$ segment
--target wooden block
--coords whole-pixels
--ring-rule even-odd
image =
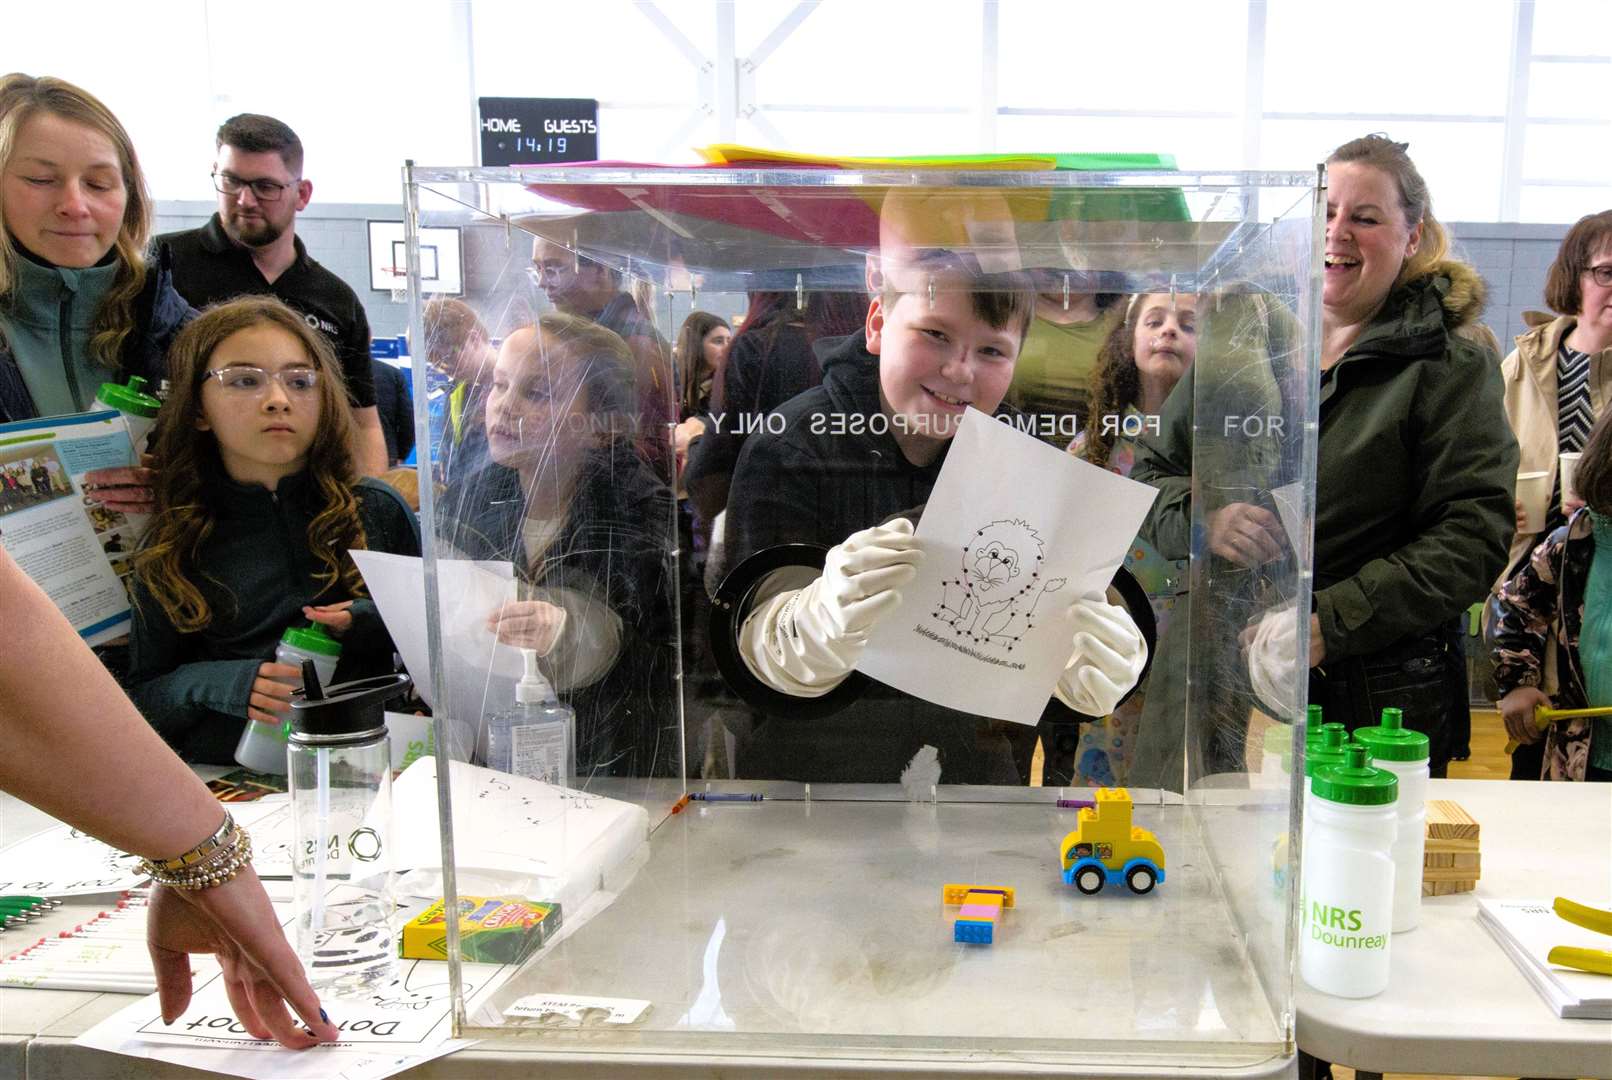
[[[1457,803],[1446,800],[1432,800],[1427,803],[1426,832],[1428,839],[1478,841],[1480,834],[1480,825]]]
[[[1427,803],[1426,838],[1422,887],[1422,895],[1442,896],[1471,891],[1481,877],[1480,826],[1458,803],[1446,800],[1432,800]]]
[[[1428,880],[1424,878],[1421,891],[1423,896],[1436,896],[1451,895],[1471,891],[1475,888],[1476,882],[1471,880],[1451,881]]]

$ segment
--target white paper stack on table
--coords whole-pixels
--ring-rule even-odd
[[[559,901],[566,926],[571,928],[594,892],[617,893],[646,858],[650,818],[641,806],[452,760],[450,775],[457,889],[461,895],[516,895],[539,901]],[[440,895],[441,854],[437,800],[436,758],[421,758],[407,768],[394,784],[394,846],[398,866],[416,871],[400,883],[400,889],[419,895]]]
[[[1555,913],[1550,900],[1491,900],[1479,898],[1477,919],[1492,935],[1559,1017],[1574,1019],[1612,1020],[1612,977],[1553,965],[1546,958],[1552,947],[1563,946],[1602,950],[1612,949],[1612,939],[1567,922]],[[1609,907],[1604,901],[1593,906]]]

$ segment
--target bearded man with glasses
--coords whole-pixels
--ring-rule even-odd
[[[295,232],[296,215],[308,206],[314,185],[303,177],[303,146],[294,131],[278,119],[258,114],[241,114],[227,120],[217,131],[212,181],[218,197],[218,210],[203,227],[162,235],[157,241],[171,248],[175,288],[193,307],[201,308],[245,294],[272,294],[287,303],[327,337],[340,360],[357,432],[355,458],[363,475],[378,475],[387,469],[389,455],[376,402],[367,315],[356,293],[343,280],[311,258]]]

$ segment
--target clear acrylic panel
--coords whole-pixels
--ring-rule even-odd
[[[884,171],[642,168],[412,169],[408,187],[416,351],[437,373],[416,381],[416,411],[437,480],[422,495],[438,757],[398,780],[398,803],[435,796],[443,859],[404,878],[404,893],[558,903],[558,930],[510,973],[457,957],[491,939],[445,932],[464,1032],[509,1035],[537,1055],[642,1054],[747,1065],[804,1057],[909,1066],[1006,1059],[1091,1073],[1270,1075],[1291,1066],[1296,802],[1289,747],[1301,739],[1305,686],[1297,628],[1308,609],[1319,251],[1313,174],[1087,171],[1047,160],[1038,171]],[[1152,657],[1140,687],[1106,717],[1083,717],[1052,693],[1023,724],[949,708],[866,677],[840,655],[769,663],[769,618],[810,638],[822,590],[812,584],[843,540],[897,516],[920,520],[966,403],[1074,453],[1155,483],[1160,500],[1101,597],[1129,614]],[[1236,502],[1279,513],[1291,548],[1257,572],[1229,571],[1202,548],[1206,517]],[[417,292],[421,227],[462,229],[466,294],[447,304]],[[697,312],[746,317],[725,357],[706,359]],[[921,349],[962,356],[968,375],[935,380]],[[569,769],[542,774],[570,710]],[[952,883],[1013,891],[1009,906],[982,895],[943,895]]]

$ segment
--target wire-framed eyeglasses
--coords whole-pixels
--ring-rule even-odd
[[[217,379],[226,392],[244,397],[260,396],[267,392],[271,380],[277,380],[288,395],[303,396],[313,394],[318,386],[319,371],[313,368],[293,367],[272,371],[253,366],[234,365],[207,371],[204,377]]]

